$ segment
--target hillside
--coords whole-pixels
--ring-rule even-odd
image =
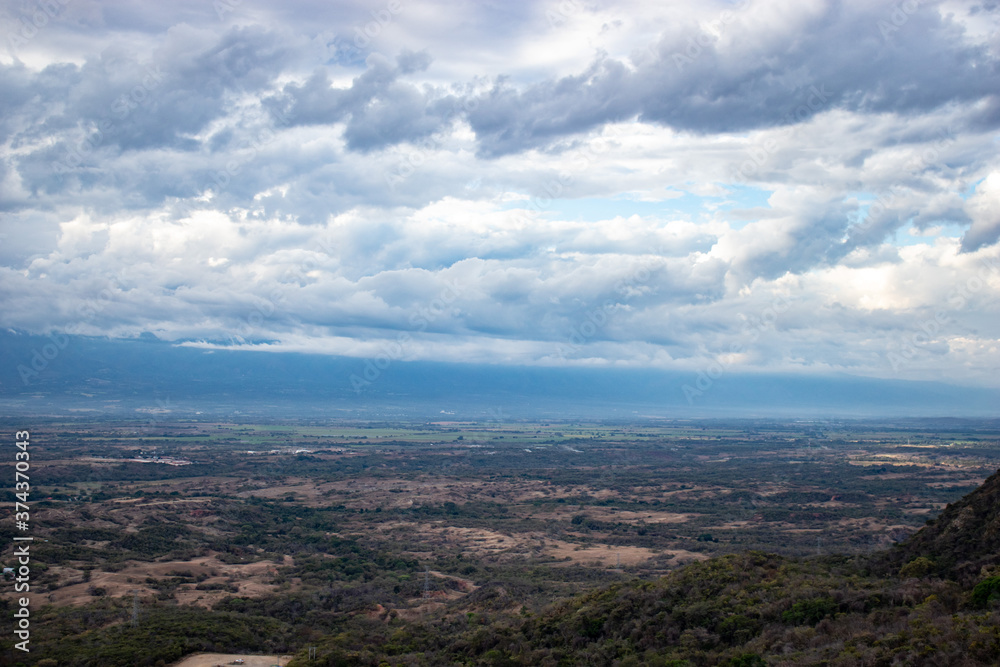
[[[983,568],[995,568],[1000,562],[1000,479],[1000,470],[987,479],[979,488],[961,499],[947,506],[938,517],[890,553],[890,562],[896,565],[907,563],[918,557],[925,557],[933,562],[933,571],[967,585],[979,579]]]
[[[320,645],[320,663],[298,659],[290,666],[317,665],[581,665],[844,665],[995,665],[1000,651],[1000,577],[996,568],[1000,479],[998,472],[899,547],[872,556],[793,559],[754,551],[688,565],[654,583],[637,581],[612,586],[559,603],[540,614],[514,613],[518,605],[501,590],[494,591],[493,602],[433,621],[413,624],[389,617],[383,622],[354,623]]]

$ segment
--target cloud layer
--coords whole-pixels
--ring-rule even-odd
[[[130,337],[146,332],[185,344],[315,351],[359,357],[547,365],[640,366],[704,373],[773,371],[929,379],[996,386],[1000,359],[999,9],[991,3],[911,1],[883,6],[848,1],[691,3],[661,10],[640,4],[569,1],[515,5],[385,2],[327,3],[193,2],[150,9],[145,3],[76,1],[6,8],[6,53],[0,60],[0,284],[5,328]]]

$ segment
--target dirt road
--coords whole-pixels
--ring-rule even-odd
[[[173,667],[216,667],[216,665],[229,665],[239,658],[244,660],[244,667],[270,667],[275,664],[284,667],[290,660],[292,656],[270,656],[230,654],[201,653],[192,655],[173,665]]]

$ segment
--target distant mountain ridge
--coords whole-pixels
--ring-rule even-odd
[[[103,412],[130,412],[138,408],[167,408],[178,414],[200,411],[223,413],[239,411],[304,417],[330,414],[424,416],[443,412],[467,417],[628,418],[639,416],[688,417],[949,416],[1000,417],[1000,390],[847,376],[763,375],[727,373],[706,384],[694,373],[634,369],[481,365],[391,360],[372,361],[359,358],[176,346],[149,336],[125,340],[61,335],[47,337],[0,331],[0,400],[7,411],[48,412],[70,409]],[[685,387],[702,387],[700,395],[684,391]]]

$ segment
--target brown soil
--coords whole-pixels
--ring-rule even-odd
[[[194,577],[206,575],[203,584],[220,584],[231,583],[239,588],[238,595],[250,598],[260,597],[278,591],[278,586],[270,583],[279,566],[270,560],[243,564],[226,564],[213,555],[188,561],[150,562],[126,561],[126,567],[118,572],[92,571],[91,581],[64,585],[72,581],[80,582],[83,572],[72,568],[64,567],[54,567],[50,570],[58,576],[63,585],[50,593],[47,597],[49,601],[59,605],[83,605],[94,600],[91,589],[98,588],[105,590],[105,596],[114,597],[130,596],[137,590],[141,598],[156,595],[156,590],[145,582],[147,578],[164,579],[177,575],[173,573],[187,573]],[[195,604],[208,608],[221,599],[234,594],[224,590],[198,590],[195,583],[183,583],[178,586],[175,596],[180,604]],[[292,565],[292,559],[286,555],[283,565]]]
[[[173,667],[215,667],[219,665],[229,665],[238,659],[244,659],[243,667],[270,667],[274,665],[286,666],[293,656],[278,656],[274,655],[260,656],[241,654],[198,653],[188,657],[174,664]]]

